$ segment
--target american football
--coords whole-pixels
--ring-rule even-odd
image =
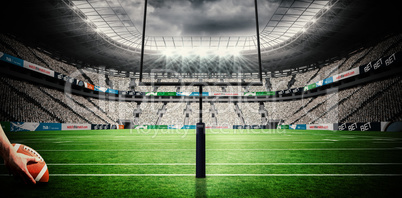
[[[27,146],[26,145],[13,143],[13,147],[17,150],[17,153],[25,154],[26,155],[39,158],[41,160],[37,163],[28,163],[27,166],[29,172],[35,180],[37,182],[48,182],[49,178],[49,174],[47,166],[44,160],[38,152],[37,152],[33,149]]]

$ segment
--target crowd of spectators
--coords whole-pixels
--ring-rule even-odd
[[[218,125],[223,126],[242,125],[242,123],[239,117],[236,113],[235,111],[235,107],[233,103],[215,103],[214,105],[217,111],[217,116],[216,114]]]
[[[400,77],[396,77],[387,79],[339,91],[316,97],[293,101],[277,102],[268,102],[264,103],[266,108],[270,114],[267,116],[271,119],[283,119],[285,124],[307,124],[349,122],[385,121],[389,121],[400,113],[402,109],[400,105],[398,105],[401,93],[400,83],[402,82]]]
[[[0,48],[3,52],[24,60],[37,64],[41,64],[41,63],[30,50],[28,47],[23,44],[12,37],[5,35],[0,33],[0,40],[1,40],[0,44]]]
[[[133,119],[133,113],[136,108],[142,109],[137,123],[142,125],[165,124],[183,124],[187,122],[193,124],[198,122],[199,103],[190,103],[191,112],[187,117],[184,111],[187,105],[183,103],[152,103],[153,102],[143,103],[139,106],[135,103],[127,102],[102,100],[69,94],[58,90],[42,87],[23,81],[1,76],[0,85],[2,92],[0,105],[1,119],[5,121],[82,123],[104,123],[117,124],[119,119]],[[378,81],[313,98],[304,98],[300,100],[277,102],[264,102],[264,108],[268,111],[267,119],[282,119],[287,124],[327,123],[346,122],[387,121],[391,119],[400,119],[402,107],[399,103],[402,93],[401,87],[402,83],[400,76],[389,79]],[[341,59],[316,69],[283,77],[271,78],[267,79],[272,90],[281,90],[300,87],[307,85],[364,64],[395,52],[402,50],[402,35],[390,37],[374,46],[360,49]],[[116,76],[84,69],[79,70],[74,66],[56,58],[41,50],[25,45],[8,35],[0,34],[0,51],[84,81],[91,80],[95,85],[122,90],[128,90],[132,79],[126,77]],[[217,103],[213,105],[209,103],[203,103],[203,121],[208,125],[215,125],[226,126],[247,124],[252,125],[264,124],[259,110],[260,106],[258,103]],[[236,86],[212,86],[203,88],[204,92],[226,92],[239,93],[247,91],[269,91],[263,79],[263,86],[240,87]],[[161,92],[199,92],[198,87],[189,86],[185,87],[158,87],[140,86],[137,78],[135,91],[148,92],[156,91]],[[197,82],[201,81],[216,82],[252,82],[256,79],[190,79],[182,78],[180,82]],[[179,82],[179,79],[159,79],[160,82]],[[154,81],[156,79],[143,78],[144,83]],[[166,108],[166,112],[160,114],[162,107]],[[212,117],[212,106],[216,111]]]
[[[4,78],[0,78],[0,88],[2,92],[0,96],[0,109],[3,115],[2,116],[3,119],[14,119],[12,120],[1,120],[4,121],[14,121],[37,122],[41,122],[44,120],[52,122],[58,122],[55,118],[44,110],[39,104],[35,104],[30,97],[24,97],[22,92],[20,92],[11,86],[6,82],[5,82]]]
[[[265,123],[261,123],[261,115],[258,110],[259,110],[259,103],[238,103],[238,106],[241,111],[246,125],[254,125],[267,124]]]
[[[162,109],[163,103],[154,103],[148,102],[150,103],[141,103],[140,107],[142,111],[142,112],[139,117],[139,121],[141,125],[155,125],[157,122],[159,118],[158,110]]]
[[[190,105],[192,113],[189,116],[189,123],[194,124],[199,122],[199,111],[200,113],[199,104],[197,103],[191,103]],[[211,117],[210,109],[211,107],[210,103],[203,103],[203,108],[202,112],[203,116],[202,118],[204,123],[206,123],[206,125],[210,125],[213,124]]]
[[[167,103],[166,106],[166,111],[162,116],[159,122],[159,124],[164,125],[183,125],[184,123],[185,113],[184,115],[184,110],[186,107],[186,103]]]
[[[88,100],[88,99],[83,97],[68,93],[65,93],[65,96],[70,99],[71,99],[72,104],[79,106],[83,109],[87,110],[89,111],[83,111],[86,112],[90,117],[94,117],[95,118],[91,118],[91,122],[105,123],[116,124],[116,119],[111,118],[108,114],[101,110],[101,108]],[[131,117],[132,119],[132,113],[131,115],[130,119]]]
[[[398,115],[402,110],[398,101],[402,96],[401,91],[402,77],[396,77],[378,81],[313,98],[307,98],[300,100],[276,102],[265,102],[264,107],[268,113],[267,118],[273,120],[280,119],[284,120],[284,124],[320,123],[353,122],[376,121],[388,121]],[[42,122],[89,123],[106,123],[117,124],[118,119],[133,119],[133,112],[136,107],[136,103],[101,100],[93,98],[89,99],[49,88],[39,87],[23,81],[2,77],[0,81],[2,90],[6,93],[1,96],[1,105],[2,119],[15,119],[9,121]],[[203,121],[209,125],[239,125],[243,124],[252,125],[264,124],[259,109],[259,103],[238,103],[237,107],[231,103],[214,103],[216,120],[212,115],[210,103],[203,103]],[[139,123],[153,125],[157,123],[158,118],[160,118],[159,124],[184,124],[186,103],[166,103],[164,115],[158,114],[164,103],[143,103],[139,106],[142,111],[139,117]],[[199,103],[190,103],[191,110],[188,123],[197,123],[199,114]]]
[[[92,105],[93,104],[95,109],[96,107],[101,113],[97,114],[99,115],[103,115],[103,117],[106,121],[105,115],[110,120],[116,122],[120,119],[126,120],[129,119],[133,119],[133,115],[134,109],[138,108],[137,107],[137,103],[133,102],[127,102],[113,101],[101,100],[93,98],[88,99]]]
[[[372,121],[390,121],[394,115],[401,112],[400,97],[402,92],[401,87],[402,78],[398,76],[398,77],[388,79],[376,82],[370,83],[362,87],[362,88],[357,94],[352,96],[350,99],[345,101],[345,105],[339,108],[340,116],[341,120],[345,122],[366,122],[367,120]]]
[[[294,74],[295,81],[289,88],[289,82],[292,78],[291,75],[283,77],[276,77],[268,78],[272,87],[268,90],[263,80],[264,85],[259,87],[254,86],[248,87],[236,87],[226,86],[224,90],[220,87],[203,87],[210,92],[219,92],[223,91],[230,92],[260,91],[282,90],[301,87],[319,81],[337,73],[340,73],[350,69],[377,59],[383,56],[388,55],[396,51],[402,50],[402,45],[400,41],[402,39],[402,35],[392,36],[372,47],[362,48],[351,53],[347,57],[326,65],[320,69]],[[2,51],[39,65],[46,67],[60,73],[66,74],[80,80],[88,81],[81,73],[83,73],[96,85],[108,88],[112,88],[120,90],[129,90],[130,77],[119,77],[105,73],[102,69],[97,72],[85,69],[79,70],[74,66],[51,56],[38,49],[27,46],[8,35],[0,34],[0,48]],[[161,87],[155,88],[143,86],[138,86],[140,80],[136,79],[136,91],[147,92],[157,91],[162,92],[175,92],[178,87]],[[180,87],[180,92],[197,92],[199,88],[191,86],[186,87]],[[251,81],[256,79],[244,79],[236,78],[234,79],[224,79],[225,82],[232,82]],[[200,81],[200,79],[189,79],[183,78],[181,82],[191,82]],[[159,79],[163,82],[176,82],[177,78],[171,79]],[[144,78],[143,81],[148,83],[157,79]],[[214,79],[202,79],[213,83]],[[108,77],[111,82],[106,82]],[[221,79],[215,79],[217,82]]]
[[[66,114],[65,114],[59,110],[64,109],[60,104],[50,102],[48,102],[53,100],[47,95],[42,92],[39,87],[27,82],[21,81],[16,80],[4,77],[2,79],[10,86],[16,88],[21,94],[25,94],[23,96],[19,96],[19,97],[23,97],[24,96],[31,99],[30,103],[35,103],[40,104],[40,106],[51,112],[52,116],[61,121],[64,122],[68,121],[68,116],[67,118],[68,113]],[[9,96],[10,101],[11,100],[15,99],[13,96]],[[24,120],[15,120],[18,121],[23,121],[27,122],[27,121],[23,119]],[[3,93],[7,93],[9,92],[5,92]],[[29,116],[28,119],[30,119]],[[15,90],[14,93],[16,92]]]

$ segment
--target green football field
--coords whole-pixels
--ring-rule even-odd
[[[49,183],[45,185],[27,186],[8,175],[5,167],[1,162],[0,169],[0,179],[1,197],[398,197],[402,197],[402,133],[376,132],[303,131],[287,130],[207,130],[206,139],[206,165],[207,179],[195,179],[195,130],[104,130],[102,131],[67,131],[6,133],[11,142],[25,144],[37,150],[46,161],[50,175]]]

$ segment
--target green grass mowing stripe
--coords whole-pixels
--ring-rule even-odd
[[[372,151],[391,150],[402,150],[402,148],[400,147],[395,147],[393,148],[294,148],[274,149],[276,148],[268,149],[207,149],[205,150],[216,151],[369,151],[374,150]],[[59,150],[49,150],[43,149],[41,150],[37,150],[35,151],[42,152],[130,152],[141,151],[139,152],[146,151],[194,151],[197,149],[71,149],[65,150],[67,149]]]
[[[402,163],[206,163],[207,166],[273,166],[271,165],[278,166],[307,166],[305,165],[314,166],[338,166],[336,165],[343,166],[386,166],[391,165],[393,166],[398,165],[402,165]],[[195,166],[195,163],[48,163],[47,166]],[[0,164],[1,166],[5,164]]]
[[[227,176],[242,177],[280,177],[285,176],[298,177],[302,176],[303,177],[395,177],[402,177],[402,174],[207,174],[207,176],[214,176],[223,177]]]
[[[262,166],[206,166],[207,174],[402,174],[401,166],[346,166],[339,165],[333,166],[321,166],[317,165],[313,166],[276,166],[278,165],[272,166],[268,165]],[[195,174],[195,166],[184,166],[180,165],[178,166],[48,166],[50,174]],[[6,174],[7,170],[4,168],[0,168],[0,173]]]
[[[191,177],[83,177],[79,178],[75,177],[52,177],[49,184],[44,186],[27,187],[27,185],[22,185],[11,177],[2,177],[2,194],[6,197],[50,197],[91,197],[401,197],[402,193],[400,186],[401,177],[208,177],[205,179],[197,179],[193,176]]]
[[[299,177],[402,177],[402,174],[207,174],[207,176],[213,176],[224,177],[228,176],[241,177],[280,177],[284,176]]]
[[[207,163],[286,163],[290,162],[309,163],[335,163],[339,162],[360,163],[402,163],[401,158],[397,158],[401,155],[401,150],[383,151],[321,151],[257,151],[207,151]],[[78,152],[40,152],[45,159],[47,163],[162,163],[193,163],[195,160],[195,151],[189,151],[173,152],[168,152]]]
[[[228,134],[207,134],[207,160],[207,171],[206,188],[204,192],[207,196],[234,197],[346,197],[369,197],[391,196],[396,190],[400,190],[401,176],[389,176],[402,174],[400,165],[373,165],[377,163],[402,163],[400,155],[402,144],[373,144],[372,141],[386,142],[386,138],[400,138],[402,134],[390,133],[313,131],[295,132],[287,131],[286,135],[274,134],[234,134],[234,129]],[[26,141],[28,145],[40,152],[48,164],[98,164],[140,164],[144,163],[165,164],[182,164],[170,166],[145,165],[109,166],[77,166],[61,165],[49,166],[51,176],[49,185],[41,189],[19,189],[16,197],[45,196],[64,197],[68,196],[89,197],[95,196],[102,197],[195,197],[195,166],[183,164],[195,164],[195,137],[192,133],[185,137],[160,134],[154,138],[150,135],[133,133],[132,137],[123,131],[72,131],[66,132],[11,133],[10,139]],[[55,176],[54,174],[125,174],[142,175],[146,174],[185,175],[191,176],[92,176]],[[1,177],[6,193],[17,187],[11,177]],[[39,151],[42,150],[105,150],[102,152],[77,152]],[[329,144],[291,143],[304,141],[323,142],[338,138],[339,141]],[[288,162],[321,163],[321,165],[284,165]],[[372,165],[334,165],[341,162],[350,163],[373,163]],[[341,141],[352,136],[355,141]],[[251,164],[265,163],[270,165],[251,165]],[[127,136],[127,141],[121,141],[124,137],[116,136]],[[4,169],[0,173],[7,173],[5,167],[0,167]],[[322,163],[335,164],[333,165],[323,165]],[[377,138],[385,138],[382,140],[373,140]],[[150,149],[149,152],[141,149]]]
[[[289,138],[287,139],[273,139],[268,135],[263,139],[253,139],[252,141],[257,143],[260,142],[293,142],[297,143],[299,142],[303,143],[304,142],[308,143],[321,142],[327,142],[327,143],[331,142],[335,143],[339,141],[346,142],[352,142],[365,141],[383,143],[402,143],[401,141],[387,140],[381,141],[370,139],[339,139],[335,140],[315,139],[305,139],[301,140]],[[67,137],[63,140],[45,139],[47,138],[37,139],[33,140],[28,138],[20,139],[16,139],[12,141],[21,142],[39,143],[44,142],[58,144],[80,143],[84,143],[93,142],[86,139],[72,139]],[[134,137],[123,139],[125,140],[119,139],[113,139],[113,137],[107,139],[109,140],[101,139],[97,140],[97,142],[131,142],[135,144],[177,144],[177,142],[159,142],[158,143],[159,139],[148,139],[156,142],[144,142],[144,140],[141,141],[137,136],[132,136]],[[225,140],[220,140],[210,136],[215,140],[209,140],[213,143],[219,144],[219,142],[225,142]],[[184,141],[188,139],[177,137],[170,140],[163,140],[168,141],[180,140]],[[240,138],[230,140],[230,142],[243,142]],[[69,142],[64,140],[69,139]],[[87,138],[90,139],[92,138]],[[190,138],[193,139],[195,138]]]
[[[347,176],[348,177],[360,177],[365,176],[374,177],[372,176],[381,177],[385,177],[394,176],[401,177],[402,175],[402,174],[207,174],[206,176],[210,176],[215,177],[213,176],[226,177],[228,176],[233,177],[269,177],[276,176],[274,177],[283,176],[295,176],[314,177],[321,176],[328,177],[332,177],[334,176],[339,177],[339,176],[343,177]],[[153,177],[170,176],[190,176],[194,177],[196,175],[194,174],[52,174],[49,176],[74,176],[72,177],[79,176],[138,176],[142,177],[144,176],[149,177],[149,176]]]
[[[295,142],[295,141],[291,143],[298,144],[332,144],[335,142],[327,142],[315,141],[313,142],[309,141],[311,142],[307,141],[301,141]]]
[[[225,165],[216,166],[206,165],[206,172],[209,174],[213,174],[217,173],[222,174],[238,174],[242,173],[249,174],[369,174],[402,174],[401,165],[373,166],[353,166],[349,165],[345,166],[341,165],[331,165],[333,166],[326,165],[322,166],[318,165],[301,165],[297,166],[277,165],[265,165],[255,166],[235,165],[237,166]],[[89,173],[94,174],[195,174],[195,165],[175,165],[173,166],[48,166],[51,174],[59,173],[60,174],[85,174]]]

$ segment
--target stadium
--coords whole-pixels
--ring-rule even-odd
[[[387,2],[360,0],[75,0],[49,0],[19,1],[2,2],[0,44],[0,119],[2,128],[11,143],[24,144],[36,150],[45,159],[49,174],[49,182],[32,186],[23,184],[17,177],[11,177],[4,163],[0,162],[0,192],[8,197],[38,197],[42,196],[63,197],[382,197],[401,196],[402,170],[402,44],[401,13],[397,6]]]

